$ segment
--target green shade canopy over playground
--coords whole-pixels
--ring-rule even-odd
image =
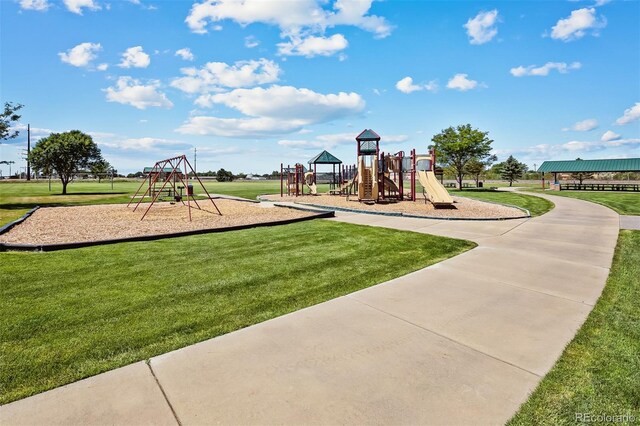
[[[627,159],[608,159],[586,160],[549,161],[545,161],[538,169],[538,172],[562,173],[599,172],[640,172],[640,158],[629,158]]]
[[[323,151],[314,157],[310,160],[309,160],[308,164],[342,164],[342,161],[324,149]]]

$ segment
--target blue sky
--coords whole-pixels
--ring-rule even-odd
[[[432,136],[448,126],[468,123],[489,133],[500,161],[511,154],[531,166],[552,159],[640,157],[640,1],[506,1],[234,0],[165,1],[145,0],[1,0],[0,4],[1,58],[0,87],[3,101],[24,103],[19,130],[32,125],[32,142],[51,133],[78,129],[92,135],[108,161],[121,172],[137,171],[161,159],[198,150],[197,169],[265,173],[279,168],[280,163],[304,162],[326,148],[346,164],[355,163],[355,137],[363,128],[372,128],[382,136],[381,150],[394,152],[414,148],[425,153]],[[19,154],[26,146],[26,132],[0,146],[0,159],[17,161],[13,168],[25,166]],[[0,166],[2,173],[8,175],[8,166]]]

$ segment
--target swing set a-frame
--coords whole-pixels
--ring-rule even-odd
[[[206,199],[210,200],[218,215],[222,215],[215,202],[194,170],[184,154],[179,156],[159,161],[155,163],[148,176],[142,183],[126,207],[129,207],[139,197],[133,211],[138,208],[147,195],[151,197],[151,201],[141,218],[143,220],[151,208],[163,193],[174,194],[173,198],[176,202],[180,202],[184,205],[188,206],[189,221],[191,221],[191,209],[196,208],[200,210],[207,211],[201,208],[194,196],[193,185],[189,185],[189,174],[191,173],[193,177],[200,185],[206,195]],[[141,190],[147,184],[147,189],[141,194]],[[182,189],[186,190],[186,196],[182,195]],[[162,178],[165,178],[159,189],[158,188]],[[191,206],[192,201],[196,207]],[[186,197],[186,204],[184,200]]]

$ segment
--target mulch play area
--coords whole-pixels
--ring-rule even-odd
[[[283,221],[311,216],[312,212],[274,206],[266,203],[262,204],[220,199],[215,201],[223,216],[218,215],[211,203],[199,201],[203,210],[192,209],[192,222],[188,217],[188,206],[180,204],[158,203],[154,204],[144,219],[140,220],[147,206],[143,204],[134,212],[132,207],[122,204],[40,208],[24,221],[0,236],[0,243],[23,244],[58,244],[128,238],[149,235],[167,234],[206,229],[223,228],[279,221]]]

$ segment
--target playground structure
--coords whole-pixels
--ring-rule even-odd
[[[316,164],[333,164],[333,172],[328,194],[350,197],[357,196],[358,201],[366,204],[381,203],[394,203],[404,201],[416,201],[416,180],[421,184],[424,200],[432,203],[434,207],[451,207],[455,202],[436,176],[436,158],[435,147],[427,154],[417,154],[413,148],[408,156],[402,151],[386,154],[380,151],[380,136],[372,129],[365,129],[356,137],[357,147],[357,164],[353,166],[343,166],[342,162],[326,151],[322,152],[309,161],[310,170],[305,172],[304,165],[297,163],[294,168],[281,164],[281,196],[298,196],[305,195],[305,185],[311,195],[317,195],[316,176]],[[339,167],[336,175],[336,163]],[[314,170],[310,171],[313,164]]]
[[[379,143],[381,139],[377,133],[370,129],[366,129],[356,137],[358,162],[357,177],[357,190],[358,200],[365,203],[396,202],[405,200],[416,201],[416,176],[422,186],[425,202],[429,201],[436,207],[449,207],[453,205],[453,200],[448,192],[435,176],[436,153],[433,147],[428,154],[416,154],[416,149],[412,149],[408,158],[402,150],[392,155],[380,151]],[[408,175],[409,181],[408,193],[404,191],[405,179]]]
[[[281,196],[287,195],[288,196],[300,196],[304,195],[304,187],[307,182],[307,176],[311,172],[306,172],[304,166],[298,162],[292,167],[288,164],[286,168],[281,162],[280,171],[280,190]],[[309,178],[309,182],[313,182],[313,179]],[[314,187],[315,189],[315,182]]]
[[[208,200],[210,200],[218,215],[223,216],[215,202],[194,170],[185,155],[181,155],[156,162],[154,166],[148,171],[148,175],[134,194],[127,206],[128,207],[138,198],[139,198],[133,210],[135,212],[142,202],[147,196],[151,197],[151,201],[141,218],[143,220],[151,208],[162,196],[163,200],[165,195],[170,198],[175,202],[180,202],[188,207],[189,222],[192,220],[191,211],[192,208],[202,209],[194,196],[193,185],[189,184],[189,174],[191,173],[193,177],[200,185]],[[145,185],[147,186],[143,194],[140,192]],[[192,207],[191,202],[195,203],[195,207]],[[186,190],[186,194],[183,194],[183,190]],[[183,202],[186,197],[187,203]]]

